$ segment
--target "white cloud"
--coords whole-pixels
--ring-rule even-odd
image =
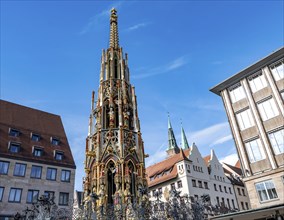
[[[148,158],[146,158],[146,167],[147,167],[163,160],[166,158],[167,154],[166,155],[165,143],[163,143],[154,154],[150,155],[150,157]]]
[[[218,139],[211,144],[214,145],[221,144],[233,139],[232,135],[231,134],[226,136],[225,136]]]
[[[233,165],[234,166],[239,159],[237,153],[232,153],[234,154],[230,154],[224,157],[219,160],[221,162],[226,163],[230,165]]]
[[[97,14],[89,19],[89,21],[78,34],[83,35],[89,32],[95,25],[99,23],[100,20],[108,17],[109,15],[110,17],[110,12],[112,8],[116,8],[116,9],[120,7],[121,6],[123,2],[121,0],[120,2],[116,2],[116,3],[111,5],[111,6]]]
[[[146,26],[149,24],[145,22],[141,23],[139,23],[130,27],[125,30],[127,31],[133,31]]]
[[[161,74],[167,73],[171,71],[179,68],[187,64],[188,62],[185,56],[182,56],[162,66],[157,67],[142,71],[146,73],[144,73],[135,75],[132,76],[133,79],[140,79],[150,77]]]
[[[214,143],[219,142],[219,144],[222,138],[224,142],[229,140],[227,136],[231,135],[230,134],[230,130],[228,122],[222,122],[203,129],[198,131],[193,132],[187,135],[189,141],[195,142],[197,145],[198,146],[211,146],[213,142]]]

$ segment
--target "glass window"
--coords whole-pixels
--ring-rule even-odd
[[[4,187],[0,187],[0,202],[1,202],[3,197],[4,191]]]
[[[230,209],[231,208],[230,205],[229,199],[227,199],[228,208]]]
[[[28,190],[27,197],[27,203],[33,203],[37,201],[39,193],[39,190]]]
[[[235,210],[235,204],[233,199],[231,200],[232,202],[233,207]]]
[[[243,196],[246,196],[244,189],[242,189],[242,192]]]
[[[10,190],[9,197],[8,201],[11,202],[15,202],[20,203],[21,199],[21,197],[22,189],[16,188],[11,188]]]
[[[39,148],[34,148],[33,155],[37,157],[41,157],[43,154],[43,149]]]
[[[247,202],[245,202],[246,208],[248,211],[249,207],[249,206]]]
[[[0,162],[0,174],[4,175],[2,174],[8,174],[9,164],[9,162],[1,161]]]
[[[230,89],[230,96],[232,103],[234,103],[246,97],[245,93],[242,86],[240,85],[238,85],[238,86],[232,89]]]
[[[282,61],[275,65],[271,66],[271,68],[272,74],[275,80],[276,81],[277,81],[284,78],[284,68],[283,59]]]
[[[217,204],[220,205],[219,197],[216,197],[217,201]]]
[[[220,192],[222,192],[222,188],[220,184],[219,187]]]
[[[59,197],[59,205],[68,205],[69,195],[69,193],[64,193],[60,192]]]
[[[202,183],[202,181],[198,181],[198,186],[199,188],[203,188]]]
[[[250,78],[249,77],[249,82],[251,89],[253,93],[260,90],[261,89],[267,86],[267,83],[265,78],[263,74],[261,73],[254,75]]]
[[[225,185],[224,188],[225,193],[227,193],[227,189]]]
[[[270,134],[269,135],[270,142],[272,147],[273,147],[274,153],[277,155],[283,153],[284,153],[284,129],[281,129],[281,130],[274,132]]]
[[[215,183],[214,186],[215,191],[217,191],[217,187]]]
[[[177,182],[178,188],[182,188],[182,181],[179,181]]]
[[[56,152],[55,155],[55,159],[58,160],[62,160],[63,158],[63,152]]]
[[[240,188],[237,188],[239,196],[240,194],[241,196],[241,193]]]
[[[61,173],[61,181],[64,182],[70,182],[71,171],[66,170],[62,170]]]
[[[273,199],[278,198],[276,190],[274,186],[274,184],[272,180],[268,180],[268,181],[261,182],[256,184],[256,189],[258,193],[260,201],[265,201]]]
[[[175,183],[172,183],[171,186],[171,190],[175,189]]]
[[[18,143],[10,142],[9,148],[9,152],[14,153],[18,153],[20,150],[20,144]]]
[[[208,189],[208,183],[206,182],[204,182],[204,188],[207,189]]]
[[[25,176],[26,166],[26,164],[16,163],[14,169],[14,176]]]
[[[57,170],[58,169],[52,168],[47,168],[47,172],[46,179],[49,180],[56,180]]]
[[[18,137],[20,134],[19,130],[10,128],[9,132],[9,136]]]
[[[196,180],[192,179],[192,183],[193,187],[196,187]]]
[[[32,165],[31,174],[31,178],[35,178],[40,179],[41,178],[42,168],[43,167],[39,166]]]
[[[279,115],[279,113],[276,105],[274,99],[271,98],[267,100],[258,104],[258,107],[262,120],[265,121],[278,115]]]
[[[59,145],[60,142],[59,139],[52,137],[51,140],[51,144],[57,146],[55,145]]]
[[[260,139],[259,138],[252,141],[248,142],[245,144],[246,148],[249,158],[250,162],[255,162],[266,158]]]
[[[55,192],[53,191],[44,191],[44,196],[48,198],[53,198],[55,194]]]
[[[231,195],[232,194],[231,187],[229,187],[229,191]]]
[[[240,127],[240,130],[242,130],[246,129],[255,125],[254,122],[251,112],[251,110],[249,109],[246,110],[236,114],[237,119],[239,127]]]
[[[36,141],[36,142],[40,141],[40,135],[32,133],[31,135],[31,139],[32,141]]]

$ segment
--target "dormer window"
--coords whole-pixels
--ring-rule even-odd
[[[20,150],[20,145],[21,147],[20,143],[10,142],[9,147],[9,152],[14,153],[18,153]]]
[[[40,141],[40,135],[39,134],[31,133],[31,139],[32,141],[36,141],[36,142]]]
[[[16,129],[10,128],[9,131],[9,136],[16,137],[20,136],[20,131]]]
[[[51,144],[55,146],[59,145],[60,142],[58,138],[51,137]]]
[[[39,147],[34,147],[33,150],[33,156],[37,157],[41,157],[43,154],[43,149]]]
[[[54,156],[56,160],[63,160],[64,153],[63,152],[55,151],[55,156]]]

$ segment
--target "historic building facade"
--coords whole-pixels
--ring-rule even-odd
[[[170,191],[174,189],[181,191],[181,196],[188,195],[190,196],[192,200],[199,200],[202,196],[206,194],[210,196],[210,203],[214,206],[224,206],[231,209],[237,209],[242,210],[238,203],[234,188],[234,186],[229,178],[225,174],[222,163],[220,163],[213,150],[211,150],[211,154],[203,158],[194,142],[190,147],[189,145],[183,128],[181,128],[181,149],[177,146],[173,130],[170,122],[168,122],[168,134],[169,146],[167,150],[168,158],[162,161],[150,166],[146,170],[148,183],[150,194],[150,200],[154,200],[158,192],[161,196],[161,198],[164,202]],[[247,204],[243,208],[248,210],[250,206],[247,200]]]
[[[284,203],[284,107],[283,103],[284,91],[284,47],[278,50],[238,73],[211,89],[211,91],[222,97],[225,109],[227,114],[239,157],[244,176],[244,181],[248,191],[252,208],[258,208],[276,205]]]
[[[76,168],[60,116],[41,111],[2,100],[0,100],[0,219],[5,219],[15,215],[17,211],[22,214],[23,210],[34,202],[40,195],[44,195],[54,197],[55,204],[64,209],[72,204],[74,187],[75,173]]]
[[[86,150],[85,169],[86,175],[83,182],[85,202],[89,199],[89,195],[93,193],[99,196],[96,205],[100,207],[105,207],[110,204],[115,205],[134,203],[140,202],[141,198],[138,193],[138,187],[145,187],[147,183],[145,175],[144,154],[144,149],[140,129],[140,124],[138,116],[137,102],[134,88],[130,83],[130,75],[127,54],[123,53],[122,49],[119,45],[118,31],[116,10],[112,8],[110,20],[110,35],[109,48],[102,52],[101,62],[100,83],[95,107],[95,96],[93,91],[92,100],[92,106],[89,125],[89,132],[86,142]]]

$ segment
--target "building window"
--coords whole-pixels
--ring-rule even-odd
[[[39,190],[28,190],[27,197],[27,203],[33,203],[37,201],[39,193]]]
[[[39,166],[32,165],[31,172],[31,178],[41,179],[39,178],[41,178],[42,168],[43,167]]]
[[[225,185],[224,188],[225,193],[227,193],[227,189]]]
[[[54,191],[44,191],[44,196],[47,198],[53,198],[55,193]]]
[[[69,197],[69,193],[64,193],[60,192],[59,197],[59,205],[62,205],[67,206],[68,204]]]
[[[232,194],[231,187],[229,187],[229,191],[231,195]]]
[[[47,180],[56,180],[57,170],[58,169],[52,168],[47,168],[47,172],[46,177]]]
[[[245,94],[245,93],[242,86],[240,85],[242,84],[237,84],[239,85],[235,86],[231,89],[230,90],[230,97],[232,101],[232,103],[234,103],[246,97]]]
[[[171,190],[174,190],[175,188],[175,183],[172,183],[171,186]]]
[[[275,154],[277,155],[283,153],[284,153],[284,129],[281,129],[281,130],[274,132],[270,134],[269,135],[270,142],[273,148]]]
[[[269,181],[266,181],[255,184],[256,188],[257,191],[260,199],[260,201],[265,201],[273,199],[278,198],[276,190],[274,186],[274,184],[272,180],[267,180]]]
[[[217,204],[220,205],[219,197],[217,195],[216,200],[217,198]]]
[[[178,181],[177,184],[178,188],[182,188],[182,181]]]
[[[3,197],[4,191],[4,187],[0,187],[0,202],[1,202]]]
[[[241,195],[241,193],[240,188],[237,188],[238,194]]]
[[[222,192],[222,186],[220,184],[219,187],[220,192]]]
[[[235,204],[233,199],[231,200],[232,202],[233,208],[236,209]]]
[[[258,108],[262,119],[264,121],[268,120],[278,115],[279,115],[279,113],[277,107],[273,98],[271,98],[267,100],[258,104]]]
[[[204,182],[204,188],[207,189],[208,189],[208,183],[206,182]]]
[[[33,153],[34,156],[37,157],[41,157],[43,154],[43,149],[39,148],[34,148]]]
[[[10,128],[9,131],[9,136],[16,137],[18,137],[20,135],[20,131],[16,129]]]
[[[24,177],[25,175],[26,168],[26,164],[16,163],[14,169],[14,176],[20,176]]]
[[[193,187],[196,187],[196,180],[192,179],[192,183]]]
[[[236,114],[236,116],[240,130],[243,130],[251,127],[255,125],[254,122],[251,112],[251,110],[249,109],[246,110]]]
[[[264,152],[263,149],[262,145],[259,138],[252,141],[245,143],[246,148],[249,158],[250,162],[254,162],[265,159],[266,157]]]
[[[242,201],[241,204],[242,210],[245,210],[244,205],[244,203]]]
[[[243,196],[246,196],[244,189],[242,189],[242,192]]]
[[[67,170],[62,170],[61,173],[61,181],[64,182],[70,182],[70,180],[71,172]]]
[[[18,188],[11,188],[10,190],[9,197],[8,201],[11,202],[20,203],[21,199],[22,189]]]
[[[159,188],[158,191],[159,195],[163,194],[162,193],[162,188]]]
[[[248,211],[249,207],[249,206],[247,202],[245,202],[246,208]]]
[[[63,152],[60,152],[56,151],[55,154],[55,159],[58,160],[63,160],[63,154],[64,156]]]
[[[59,139],[57,138],[51,137],[51,144],[55,146],[59,145],[60,143]]]
[[[214,186],[215,191],[217,191],[217,187],[215,183]]]
[[[0,162],[0,174],[3,174],[1,175],[6,174],[4,175],[8,174],[9,166],[9,162],[1,161]]]
[[[195,202],[196,201],[198,201],[198,195],[194,195]]]
[[[266,80],[264,76],[260,71],[259,73],[255,74],[249,78],[249,82],[251,89],[253,93],[260,90],[261,89],[267,86],[267,84]]]
[[[40,140],[40,135],[38,134],[31,133],[31,140],[37,142],[41,141]]]
[[[198,181],[198,186],[199,188],[203,188],[202,183],[202,181]]]
[[[284,78],[284,67],[283,60],[282,60],[276,64],[272,66],[270,66],[273,76],[275,80],[276,81],[277,81]]]
[[[20,150],[20,144],[19,143],[11,142],[10,141],[9,148],[9,152],[14,153],[18,153]]]
[[[230,209],[231,208],[230,205],[229,199],[227,199],[228,208]]]

